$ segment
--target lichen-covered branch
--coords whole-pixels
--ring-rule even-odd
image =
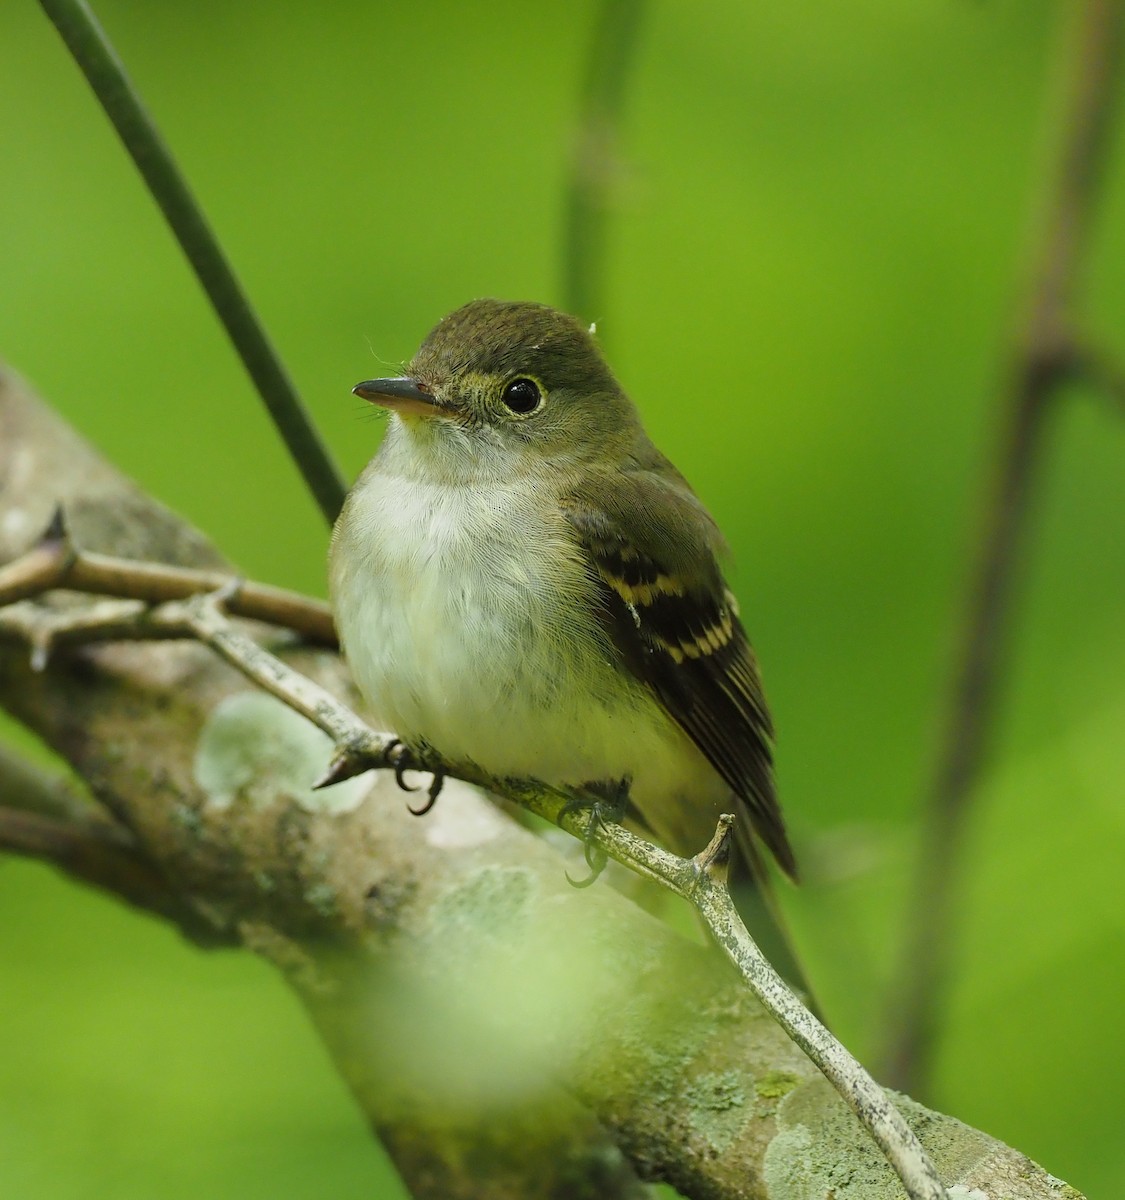
[[[946,1194],[930,1160],[901,1114],[866,1071],[795,996],[758,949],[738,914],[725,883],[725,867],[729,859],[732,817],[724,818],[711,844],[694,862],[678,858],[620,827],[599,825],[591,815],[581,819],[569,796],[535,784],[517,785],[478,773],[460,771],[460,777],[520,803],[535,813],[595,842],[600,849],[633,870],[660,883],[696,906],[709,930],[767,1011],[811,1058],[872,1135],[903,1182],[910,1200],[941,1200]],[[387,766],[398,741],[393,736],[376,734],[322,688],[288,668],[231,625],[220,608],[220,598],[204,594],[138,615],[138,634],[183,630],[220,652],[227,661],[314,724],[333,740],[335,765],[332,779],[352,778],[365,767]],[[446,764],[419,761],[416,766],[432,768],[444,779]],[[123,638],[127,634],[116,621],[113,627]]]
[[[313,790],[332,740],[279,701],[259,693],[201,646],[180,642],[103,644],[57,651],[35,672],[22,639],[0,640],[0,703],[59,752],[162,871],[178,896],[218,932],[269,958],[296,989],[367,1116],[418,1196],[635,1195],[642,1178],[665,1178],[692,1197],[896,1197],[902,1188],[849,1109],[713,950],[686,942],[605,885],[577,892],[566,883],[563,859],[469,787],[451,779],[432,814],[411,818],[388,771]],[[179,521],[124,481],[10,379],[0,393],[0,563],[18,557],[62,502],[79,545],[96,552],[223,569],[213,550]],[[1023,1156],[959,1122],[894,1099],[949,1186],[994,1197],[1059,1199],[1059,1184]],[[337,654],[286,637],[271,646],[282,660],[347,704],[355,700]],[[68,609],[91,602],[66,595]]]
[[[522,804],[537,815],[553,820],[640,874],[659,882],[695,906],[706,925],[761,1003],[829,1079],[878,1144],[902,1180],[910,1200],[942,1200],[946,1193],[924,1150],[902,1116],[876,1082],[788,988],[748,934],[725,884],[725,869],[729,860],[732,817],[724,817],[711,844],[693,861],[683,860],[616,826],[601,825],[590,813],[581,819],[572,797],[534,783],[519,785],[462,769],[458,776]],[[354,777],[365,768],[387,766],[399,741],[391,735],[377,734],[323,688],[290,669],[233,626],[222,610],[225,596],[202,593],[190,599],[135,613],[132,631],[114,614],[107,619],[114,636],[144,638],[178,632],[194,636],[214,649],[241,672],[321,729],[332,740],[335,762],[327,777],[337,781]],[[101,634],[100,628],[76,615],[41,614],[55,637],[76,627],[83,633]],[[51,637],[35,639],[33,615],[23,620],[30,641],[40,650],[50,645]],[[440,780],[449,772],[445,764],[418,760],[416,766],[433,769]],[[0,634],[5,629],[0,610]],[[36,558],[38,546],[27,557]]]

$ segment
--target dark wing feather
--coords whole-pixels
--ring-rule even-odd
[[[778,806],[772,774],[772,728],[753,652],[737,615],[735,600],[724,584],[715,557],[723,542],[713,522],[684,482],[666,465],[662,472],[638,471],[600,490],[597,503],[586,490],[568,497],[563,507],[601,583],[604,613],[626,663],[636,676],[652,687],[666,708],[748,809],[753,828],[790,876],[796,878],[796,865]]]

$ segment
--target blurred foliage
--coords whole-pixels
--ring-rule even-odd
[[[786,899],[826,1007],[845,1041],[864,1058],[878,1045],[935,724],[995,421],[995,385],[1047,149],[1043,133],[1061,3],[863,0],[847,5],[670,0],[653,4],[627,106],[626,159],[611,236],[607,312],[590,314],[654,433],[711,505],[735,548],[731,574],[764,666],[779,725],[782,794],[810,882]],[[404,359],[440,314],[478,294],[557,301],[561,204],[591,6],[526,3],[152,4],[99,0],[98,11],[178,156],[349,477],[369,458],[381,430],[348,389],[380,364]],[[1091,1195],[1125,1188],[1120,1119],[1125,1102],[1123,853],[1125,753],[1125,423],[1098,397],[1074,393],[1059,408],[1036,504],[1037,522],[997,758],[981,794],[961,875],[957,974],[929,1102],[1006,1139]],[[250,955],[200,954],[163,929],[26,863],[0,863],[0,1189],[27,1198],[402,1195],[284,985]],[[121,467],[208,532],[250,575],[322,593],[326,532],[147,195],[37,5],[10,1],[1,8],[0,351]],[[1125,354],[1125,144],[1119,138],[1088,282],[1091,321]]]

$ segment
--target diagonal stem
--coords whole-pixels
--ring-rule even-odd
[[[605,238],[610,194],[619,171],[616,148],[627,81],[633,63],[646,0],[601,0],[591,41],[580,101],[580,117],[565,200],[562,276],[563,306],[569,311],[591,321],[604,317]]]
[[[326,519],[334,522],[346,494],[343,480],[302,403],[294,385],[255,314],[202,211],[129,78],[122,63],[85,0],[39,0],[43,8],[82,71],[169,224],[260,395],[289,452]]]
[[[1028,530],[1036,469],[1044,449],[1047,417],[1062,385],[1080,370],[1080,352],[1074,334],[1073,304],[1104,169],[1112,123],[1125,11],[1117,0],[1084,0],[1074,34],[1064,103],[1062,140],[1050,183],[1049,199],[1022,323],[1010,353],[1003,398],[1006,425],[999,445],[995,475],[986,502],[976,570],[970,582],[965,623],[944,722],[945,730],[924,815],[923,846],[884,1062],[886,1077],[897,1087],[919,1091],[928,1073],[951,954],[952,901],[968,813],[995,736],[1011,633],[1011,618]]]

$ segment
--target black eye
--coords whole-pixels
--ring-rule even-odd
[[[514,413],[525,415],[532,413],[540,406],[542,399],[541,389],[532,379],[521,377],[512,380],[505,386],[501,398],[504,404]]]

